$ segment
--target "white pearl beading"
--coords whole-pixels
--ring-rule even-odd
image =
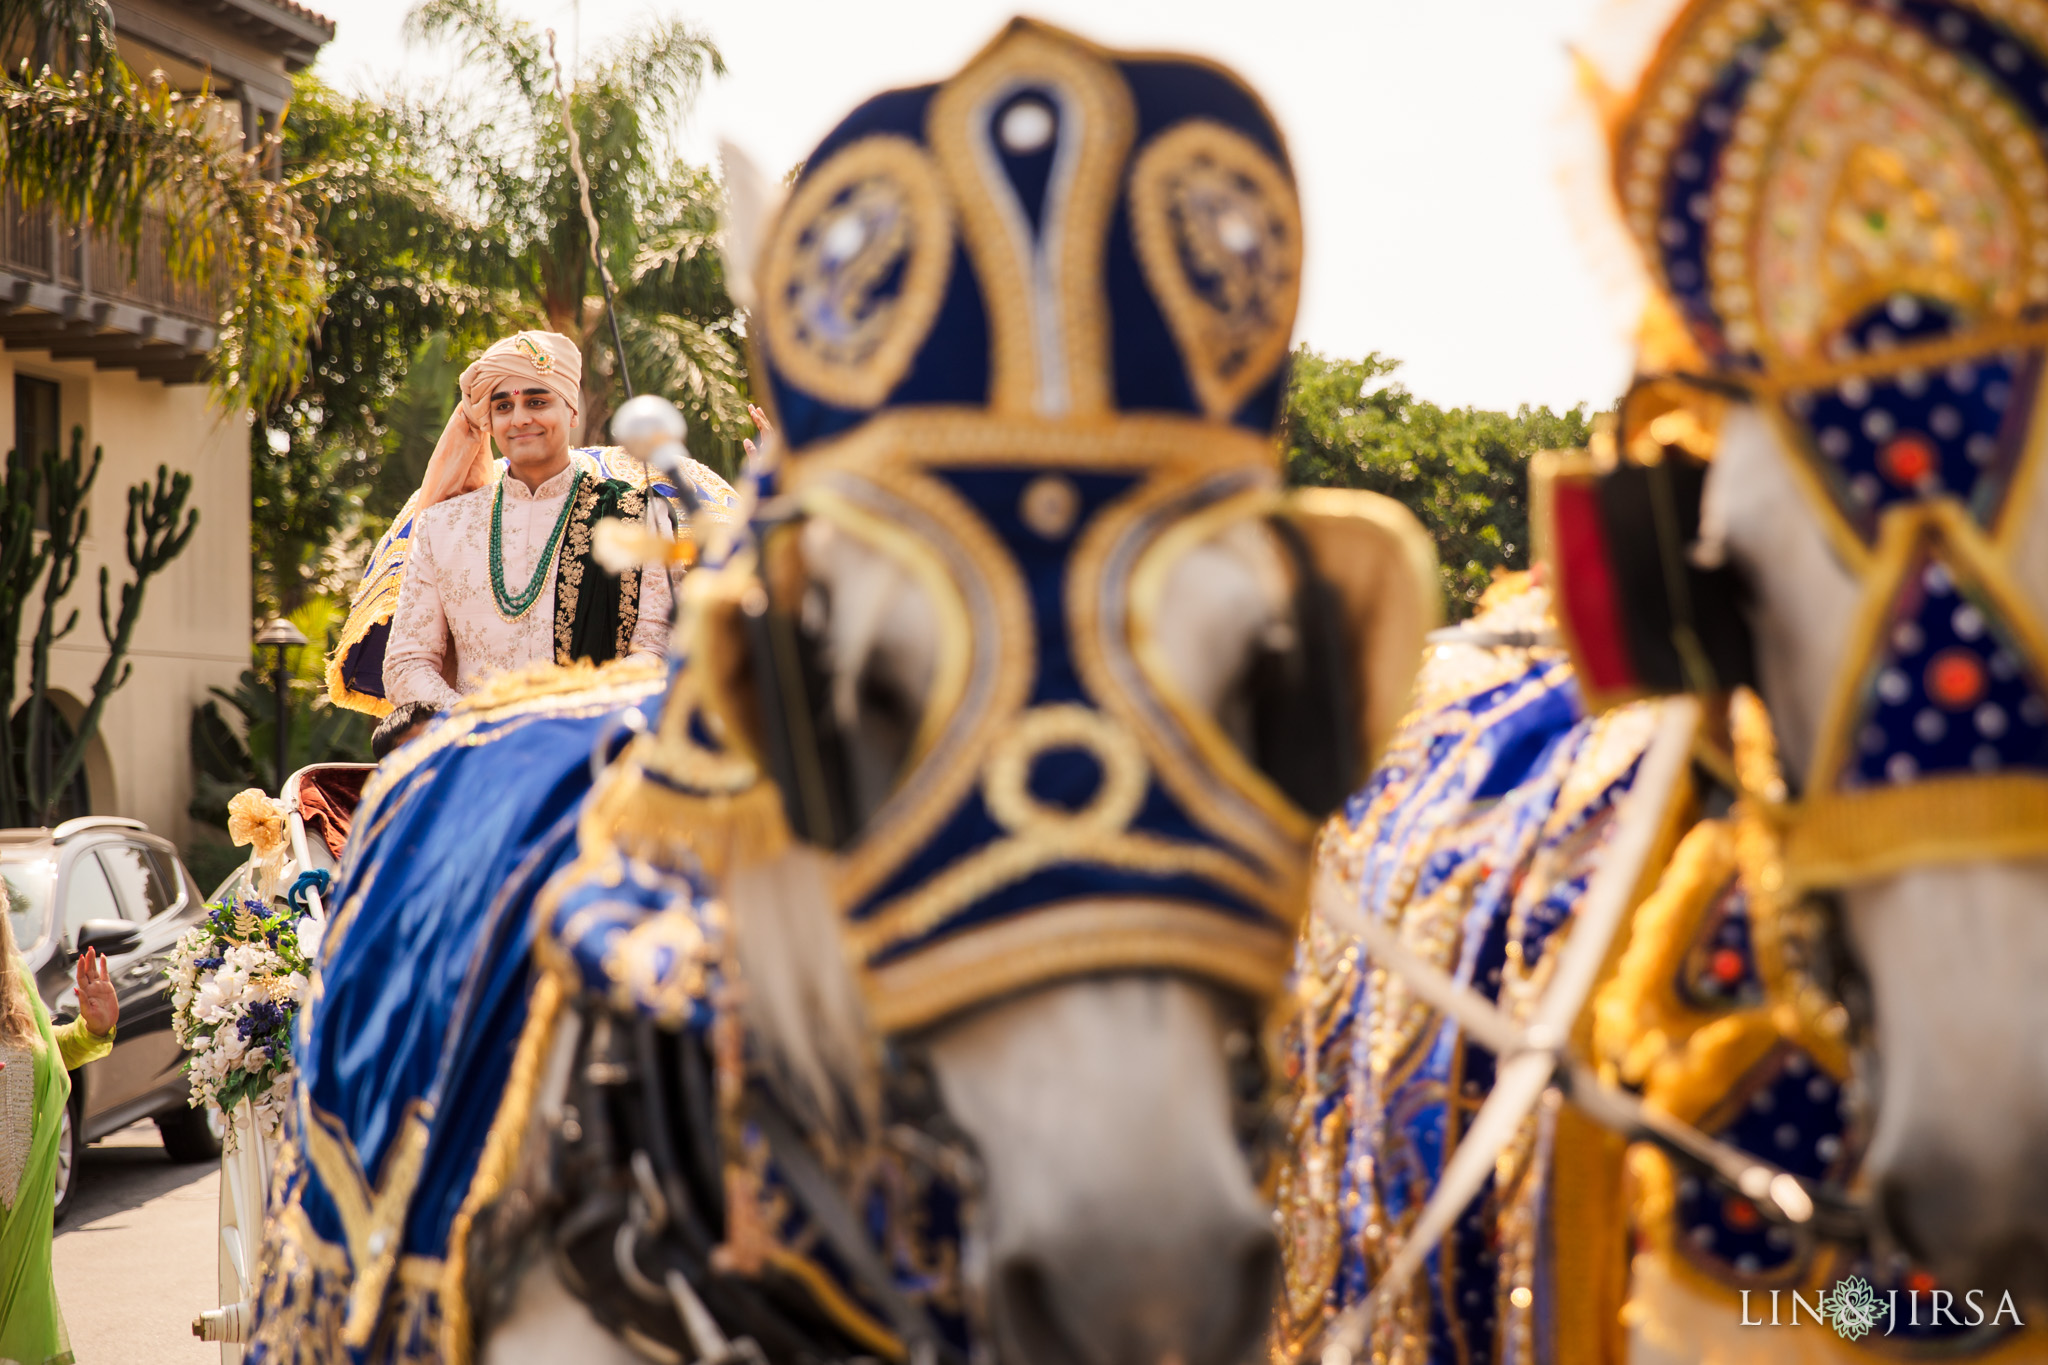
[[[1856,14],[1837,0],[1732,0],[1703,18],[1660,69],[1649,72],[1637,112],[1618,132],[1615,160],[1620,197],[1629,225],[1662,281],[1659,233],[1664,181],[1682,129],[1739,43],[1769,17],[1785,31],[1786,39],[1764,62],[1747,90],[1713,185],[1706,257],[1713,300],[1731,346],[1741,350],[1769,348],[1755,276],[1758,213],[1766,199],[1758,182],[1774,169],[1776,147],[1809,79],[1828,57],[1854,55],[1876,62],[1949,110],[1967,128],[1977,149],[1992,165],[2025,240],[2018,254],[2017,295],[2027,303],[2048,301],[2048,160],[2006,99],[1945,48],[1875,12]],[[1976,0],[1974,7],[2029,38],[2037,50],[2048,54],[2048,7],[2035,0]]]

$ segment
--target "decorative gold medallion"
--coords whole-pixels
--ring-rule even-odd
[[[1285,173],[1265,151],[1243,135],[1207,120],[1190,120],[1157,137],[1138,157],[1131,176],[1132,223],[1139,259],[1187,361],[1197,397],[1211,418],[1228,419],[1285,357],[1300,289],[1302,238],[1299,202]]]
[[[551,373],[554,367],[553,359],[529,336],[523,333],[515,338],[515,345],[534,367],[540,373]]]
[[[1080,496],[1072,480],[1063,475],[1048,472],[1035,478],[1024,488],[1019,507],[1020,518],[1029,529],[1046,540],[1061,540],[1073,530],[1080,511]]]
[[[770,244],[762,270],[766,342],[776,362],[792,382],[827,402],[862,409],[880,405],[906,374],[937,313],[946,288],[952,253],[952,216],[937,173],[927,155],[907,138],[878,134],[847,146],[801,183]]]

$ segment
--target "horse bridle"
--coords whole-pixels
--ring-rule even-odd
[[[874,1354],[837,1330],[789,1284],[739,1272],[721,1255],[729,1216],[723,1183],[727,1121],[716,1092],[719,1080],[703,1036],[593,1005],[573,1008],[563,1026],[575,1032],[566,1089],[552,1107],[543,1104],[541,1155],[524,1188],[498,1201],[476,1224],[468,1290],[483,1322],[503,1317],[523,1258],[544,1245],[567,1287],[607,1329],[652,1360],[763,1365],[770,1361],[848,1362]],[[900,1292],[855,1211],[804,1138],[801,1124],[769,1083],[750,1076],[736,1115],[761,1133],[791,1204],[810,1222],[863,1297],[882,1311],[912,1365],[967,1365],[925,1310]],[[900,1158],[942,1175],[972,1198],[982,1181],[973,1146],[935,1103],[936,1086],[908,1052],[885,1080],[885,1107],[891,1120],[874,1139]]]
[[[698,1037],[596,1006],[572,1014],[566,1027],[577,1030],[567,1091],[547,1121],[540,1180],[495,1220],[479,1220],[470,1289],[472,1303],[499,1301],[519,1277],[506,1255],[544,1239],[568,1288],[608,1327],[646,1355],[709,1365],[765,1365],[770,1360],[853,1361],[873,1354],[809,1325],[817,1316],[774,1288],[721,1265],[717,1216],[724,1140],[712,1064]],[[851,1205],[804,1137],[802,1124],[771,1082],[752,1076],[738,1115],[760,1131],[786,1191],[869,1301],[883,1310],[911,1365],[967,1365],[924,1308],[903,1296]],[[985,1176],[973,1142],[947,1114],[923,1048],[914,1039],[888,1047],[882,1087],[884,1123],[875,1139],[899,1159],[942,1176],[967,1199],[969,1237]],[[1254,1162],[1274,1145],[1271,1073],[1253,1027],[1234,1028],[1225,1039],[1237,1140]]]

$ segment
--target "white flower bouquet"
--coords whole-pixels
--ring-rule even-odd
[[[307,987],[313,943],[302,939],[299,917],[289,909],[272,910],[251,897],[238,904],[214,904],[203,924],[184,935],[173,950],[166,973],[172,987],[174,1036],[191,1055],[186,1063],[193,1107],[211,1103],[229,1115],[243,1098],[249,1100],[263,1132],[274,1136],[290,1101],[293,1023]]]

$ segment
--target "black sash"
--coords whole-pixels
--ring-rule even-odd
[[[613,517],[639,524],[646,510],[646,494],[623,480],[587,478],[580,484],[558,558],[555,616],[555,660],[563,665],[580,659],[602,663],[626,656],[637,622],[642,570],[636,567],[616,576],[606,571],[594,555],[594,528],[598,521]]]

